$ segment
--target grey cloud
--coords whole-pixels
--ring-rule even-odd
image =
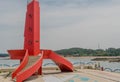
[[[41,48],[45,48],[52,49],[56,50],[57,49],[74,47],[93,48],[97,48],[98,42],[101,46],[101,48],[116,47],[120,47],[120,40],[118,35],[120,34],[120,22],[119,24],[120,18],[120,11],[119,13],[120,5],[120,0],[40,0],[41,6]],[[24,27],[25,17],[26,7],[27,3],[26,0],[13,0],[12,2],[9,0],[1,0],[0,3],[0,39],[1,37],[0,44],[0,48],[1,52],[6,52],[7,49],[18,49],[23,48],[23,37]]]

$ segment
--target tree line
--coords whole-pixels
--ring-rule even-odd
[[[114,48],[110,48],[103,50],[105,49],[91,49],[77,48],[71,48],[69,49],[64,49],[55,51],[55,52],[64,56],[120,56],[120,48],[116,48],[118,49]]]
[[[91,49],[77,48],[68,48],[70,49],[66,49],[56,50],[55,52],[61,55],[66,56],[120,56],[120,48],[110,48],[103,50],[105,49]],[[1,57],[6,57],[10,55],[6,54],[1,53],[0,56]]]
[[[8,57],[9,55],[5,53],[0,53],[0,57]]]

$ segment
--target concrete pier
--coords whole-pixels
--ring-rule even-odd
[[[57,67],[45,67],[47,68],[43,68],[43,75],[35,75],[31,77],[25,81],[23,82],[120,82],[120,74],[118,73],[109,72],[97,70],[87,69],[77,69],[73,72],[67,73],[66,72],[62,73],[60,71]],[[11,76],[6,77],[9,73],[10,72],[6,72],[4,73],[0,73],[0,76],[1,82],[15,82],[11,80]]]

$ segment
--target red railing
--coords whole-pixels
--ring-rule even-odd
[[[16,77],[17,74],[25,67],[28,62],[29,57],[28,50],[26,50],[24,59],[23,60],[20,65],[12,74],[12,80],[15,76]]]
[[[51,50],[50,59],[51,59],[58,65],[62,72],[63,71],[71,71],[72,72],[73,71],[73,67],[72,63],[71,63],[63,57],[59,55],[52,51]]]
[[[28,78],[36,72],[42,65],[43,53],[38,61],[36,61],[36,63],[29,68],[24,71],[20,72],[17,76],[16,78],[17,82],[21,82]]]
[[[66,71],[71,72],[73,72],[73,67],[72,63],[71,63],[63,57],[59,55],[51,50],[41,50],[41,53],[42,51],[44,56],[42,57],[45,59],[51,59],[58,65],[62,72],[63,71],[64,73],[64,71],[68,72]]]

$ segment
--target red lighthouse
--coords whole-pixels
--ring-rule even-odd
[[[32,1],[28,3],[27,7],[26,18],[25,26],[24,37],[24,49],[18,50],[8,50],[9,55],[10,53],[10,58],[13,59],[17,59],[21,60],[20,66],[12,73],[12,79],[16,78],[16,80],[17,82],[21,82],[28,78],[35,73],[38,72],[38,74],[42,74],[42,63],[43,59],[50,59],[54,61],[59,67],[62,72],[72,72],[73,70],[73,65],[68,61],[64,58],[57,54],[51,50],[44,50],[40,49],[40,11],[39,2],[36,0],[32,0]]]
[[[37,0],[33,0],[33,1],[28,3],[27,7],[26,18],[25,26],[24,39],[24,49],[27,49],[29,53],[29,55],[38,55],[40,52],[40,11],[39,4]]]

